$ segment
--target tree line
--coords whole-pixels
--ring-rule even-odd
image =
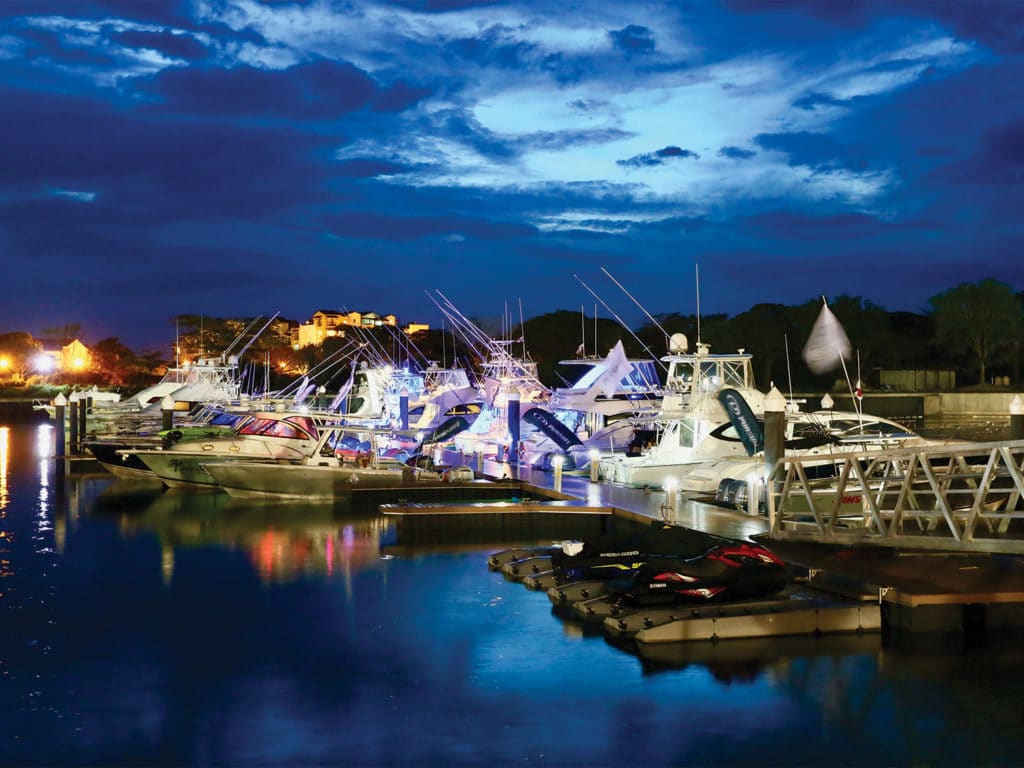
[[[1024,322],[1024,296],[1002,282],[990,279],[962,284],[930,298],[926,313],[891,312],[861,297],[839,296],[827,302],[849,338],[852,350],[847,366],[851,377],[861,379],[866,386],[877,385],[879,370],[954,370],[959,383],[985,384],[1007,375],[1014,384],[1020,379]],[[631,330],[608,318],[584,318],[576,311],[560,310],[531,318],[506,332],[508,337],[523,340],[512,349],[536,362],[542,381],[552,387],[567,383],[558,362],[582,354],[604,356],[621,339],[628,356],[650,358],[667,354],[670,335],[685,333],[693,350],[698,341],[709,345],[712,352],[731,352],[741,349],[751,352],[759,386],[819,390],[832,386],[833,375],[816,376],[805,367],[800,354],[823,304],[820,298],[797,305],[760,303],[737,315],[714,314],[700,317],[675,313],[655,315],[653,321]],[[229,348],[256,319],[223,319],[183,314],[173,318],[177,339],[170,356],[155,352],[134,353],[116,337],[105,339],[90,347],[91,367],[77,375],[54,373],[51,383],[97,385],[128,389],[140,388],[165,372],[168,365],[205,356],[217,356]],[[272,389],[317,368],[321,362],[352,347],[353,336],[328,338],[322,344],[293,350],[286,320],[269,326],[247,348],[240,363],[263,369]],[[449,331],[434,328],[409,338],[393,327],[358,330],[365,346],[398,363],[475,366],[474,351]],[[0,379],[28,381],[32,379],[32,360],[44,344],[26,332],[0,333],[0,360],[8,360]],[[70,340],[80,331],[76,325],[44,330],[46,338]],[[348,366],[337,366],[318,383],[332,389],[348,374]],[[492,333],[496,322],[473,319],[484,330]]]

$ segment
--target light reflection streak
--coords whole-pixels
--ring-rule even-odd
[[[9,503],[8,475],[9,463],[10,427],[0,427],[0,516],[6,516],[5,510]]]

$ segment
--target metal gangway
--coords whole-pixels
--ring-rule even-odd
[[[872,545],[903,548],[1022,554],[1024,548],[1024,440],[1006,442],[969,443],[858,451],[831,455],[826,462],[820,457],[783,457],[769,478],[766,502],[772,539],[853,545]]]

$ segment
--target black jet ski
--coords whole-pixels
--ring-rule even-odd
[[[626,587],[638,571],[650,561],[669,563],[702,557],[715,547],[727,548],[740,546],[740,542],[712,534],[654,520],[648,527],[637,533],[604,535],[580,542],[567,542],[551,554],[552,569],[559,583],[589,580],[622,581]]]
[[[769,550],[757,544],[736,542],[713,547],[697,557],[667,559],[651,558],[635,571],[629,585],[617,588],[619,605],[626,606],[755,599],[771,596],[783,590],[791,581],[785,563]]]

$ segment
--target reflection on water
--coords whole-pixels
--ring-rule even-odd
[[[166,490],[128,481],[115,481],[92,502],[91,509],[94,514],[116,516],[123,535],[155,534],[160,542],[165,579],[172,577],[175,548],[216,546],[244,552],[264,582],[283,582],[313,575],[350,577],[353,571],[375,566],[381,558],[381,539],[387,527],[384,517],[378,514],[356,514],[346,507],[329,503],[285,502],[264,503],[235,499],[221,493]]]
[[[1019,763],[1022,731],[1016,705],[1024,695],[1024,642],[992,643],[980,650],[947,641],[935,646],[885,645],[878,635],[681,644],[636,650],[607,643],[601,633],[553,614],[548,598],[487,569],[487,554],[525,542],[510,533],[436,535],[431,541],[401,542],[382,516],[333,505],[239,503],[223,494],[166,492],[95,475],[41,478],[31,436],[14,429],[7,439],[6,508],[0,510],[0,548],[9,567],[0,589],[0,762],[12,765],[218,765],[418,766],[819,765],[989,765]]]
[[[1009,417],[979,416],[954,418],[942,417],[930,417],[917,419],[907,425],[925,437],[990,442],[1010,439]]]
[[[0,515],[3,515],[9,501],[8,479],[9,465],[10,437],[10,428],[3,425],[0,429]]]

